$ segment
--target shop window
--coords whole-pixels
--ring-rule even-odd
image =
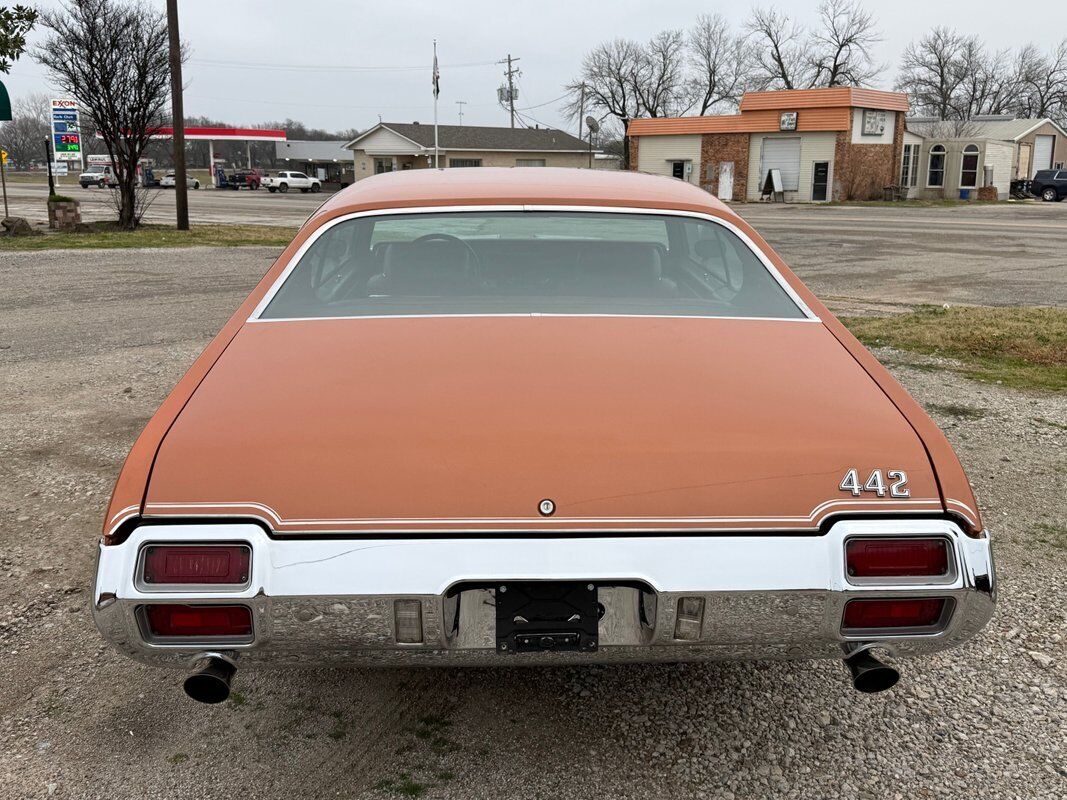
[[[525,159],[516,159],[516,167],[546,167],[546,159],[540,158],[527,158]]]
[[[929,161],[927,181],[927,187],[934,188],[938,188],[943,187],[944,183],[945,159],[946,151],[943,145],[938,144],[931,147],[929,154]]]
[[[977,184],[979,153],[978,145],[968,144],[963,151],[961,165],[961,173],[960,188],[976,188]]]
[[[902,187],[909,188],[915,187],[917,183],[919,164],[919,144],[905,144],[903,150],[900,184]]]
[[[455,168],[458,167],[462,168],[471,167],[482,167],[482,159],[462,158],[449,158],[449,167]]]

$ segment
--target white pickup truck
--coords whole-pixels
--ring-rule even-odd
[[[261,185],[271,193],[278,192],[285,193],[292,189],[298,189],[303,193],[321,191],[321,182],[317,179],[311,178],[304,173],[292,171],[281,171],[273,175],[267,175],[263,177]]]

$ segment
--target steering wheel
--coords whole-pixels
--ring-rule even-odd
[[[468,256],[468,265],[472,267],[476,275],[481,272],[482,266],[480,259],[469,243],[453,235],[440,232],[436,232],[421,236],[413,240],[411,244],[417,244],[433,242],[446,242],[459,245],[465,250]]]

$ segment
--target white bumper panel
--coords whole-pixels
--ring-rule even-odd
[[[843,645],[876,643],[901,656],[914,655],[956,645],[974,635],[991,617],[995,593],[989,538],[971,539],[949,521],[839,521],[826,535],[647,536],[400,539],[274,539],[256,524],[144,525],[120,545],[101,546],[93,600],[94,619],[104,636],[127,655],[150,662],[185,666],[200,652],[221,649],[242,664],[319,665],[326,663],[381,664],[494,664],[720,659],[841,657]],[[484,585],[517,580],[589,581],[598,584],[604,610],[598,652],[500,655],[494,649],[492,594]],[[144,591],[134,578],[139,554],[147,543],[246,542],[252,549],[251,585],[240,591]],[[939,535],[952,543],[954,568],[944,581],[927,584],[849,583],[844,569],[844,540],[853,536]],[[138,622],[138,610],[145,603],[241,602],[253,609],[255,640],[249,644],[160,644],[145,640]],[[944,627],[933,634],[852,637],[841,634],[841,611],[849,598],[888,596],[951,597],[954,608]],[[396,599],[422,600],[424,643],[414,645],[395,642],[393,604]],[[697,641],[674,639],[678,598],[704,597],[704,618]]]

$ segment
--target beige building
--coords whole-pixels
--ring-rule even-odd
[[[437,130],[439,166],[443,168],[462,167],[563,167],[588,168],[599,150],[590,151],[588,144],[569,134],[554,129],[440,125]],[[352,155],[355,180],[385,172],[434,167],[434,128],[433,124],[382,122],[343,145]]]
[[[974,198],[981,187],[996,187],[997,199],[1007,199],[1012,181],[1032,179],[1038,170],[1062,168],[1067,160],[1067,132],[1049,119],[1016,119],[1008,117],[978,117],[961,123],[940,121],[930,118],[908,118],[901,158],[900,185],[906,189],[908,198]]]

